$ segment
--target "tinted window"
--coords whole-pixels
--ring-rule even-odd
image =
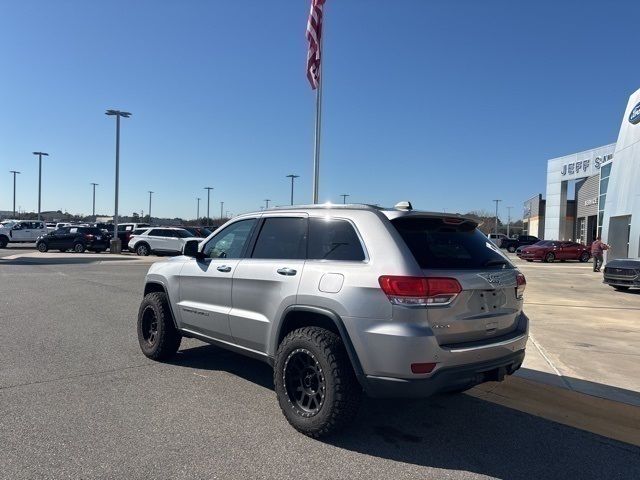
[[[175,230],[171,232],[173,233],[175,237],[180,238],[186,238],[193,237],[194,235],[186,230]]]
[[[172,231],[164,229],[153,229],[147,234],[151,236],[164,237],[171,237],[172,235]]]
[[[264,222],[255,245],[252,257],[266,259],[301,259],[305,257],[306,251],[306,231],[307,225],[306,218],[267,218]]]
[[[96,235],[101,235],[102,233],[102,231],[100,229],[92,227],[83,227],[78,230],[82,233]]]
[[[239,221],[230,225],[210,239],[205,246],[203,251],[206,257],[213,258],[240,258],[244,247],[257,220],[255,219],[248,219]]]
[[[342,220],[327,220],[320,218],[311,218],[309,221],[309,231],[308,258],[313,259],[339,260],[354,261],[361,261],[365,259],[365,255],[360,241],[353,227],[348,221]]]
[[[447,223],[441,218],[397,218],[392,222],[406,243],[421,268],[440,269],[490,269],[513,268],[507,258],[501,253],[496,245],[491,242],[469,222],[460,223]]]
[[[131,233],[134,235],[140,235],[147,231],[149,229],[147,228],[140,228],[135,230]]]

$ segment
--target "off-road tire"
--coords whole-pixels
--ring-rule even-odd
[[[163,292],[152,292],[145,296],[139,308],[137,324],[137,333],[140,347],[144,355],[153,360],[166,360],[174,356],[180,346],[182,335],[175,327],[171,311],[168,302],[167,295]],[[156,334],[152,342],[145,331],[145,324],[149,319],[148,315],[151,315],[156,322]]]
[[[317,438],[331,434],[343,427],[354,418],[359,407],[362,391],[355,375],[343,342],[337,334],[319,327],[306,327],[292,331],[284,338],[278,348],[274,370],[274,382],[276,395],[282,411],[288,422],[298,431],[312,438]],[[316,414],[309,414],[300,409],[290,397],[287,391],[286,369],[288,360],[297,352],[309,352],[318,366],[324,382],[324,398]]]
[[[546,254],[544,258],[544,262],[549,263],[553,263],[555,260],[556,258],[554,253],[550,252]]]
[[[37,244],[37,250],[42,253],[46,253],[48,251],[48,247],[46,243],[45,242],[41,242]]]
[[[73,245],[73,251],[76,253],[84,253],[85,249],[86,249],[85,245],[79,242]]]

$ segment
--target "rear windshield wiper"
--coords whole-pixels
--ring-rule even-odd
[[[507,261],[503,260],[497,260],[493,259],[495,260],[489,260],[485,262],[482,266],[484,267],[491,266],[501,266],[499,265],[505,266],[509,266],[509,264]]]

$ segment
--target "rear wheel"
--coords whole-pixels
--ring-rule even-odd
[[[327,435],[343,427],[346,423],[354,418],[358,409],[362,392],[354,373],[345,348],[339,336],[331,331],[317,327],[305,327],[289,333],[279,346],[274,369],[274,381],[276,394],[282,411],[288,421],[295,429],[308,436],[315,438]]]
[[[614,289],[618,291],[626,291],[631,287],[625,286],[614,286]]]
[[[143,300],[139,309],[137,325],[137,333],[140,347],[144,355],[154,360],[165,360],[171,358],[178,350],[181,342],[182,336],[175,327],[166,294],[163,292],[154,292],[146,295]]]
[[[0,236],[0,248],[4,248],[6,247],[8,243],[8,239],[6,237],[2,236],[1,238]]]
[[[85,250],[85,245],[79,242],[75,244],[74,244],[73,248],[74,252],[79,253],[83,253]]]
[[[512,245],[511,245],[507,247],[508,252],[513,253],[516,251],[516,247]]]
[[[580,255],[579,260],[580,262],[585,263],[589,261],[590,257],[589,253],[588,252],[584,252]]]
[[[544,261],[548,263],[551,263],[555,261],[555,254],[551,252],[548,252],[544,258]]]
[[[48,251],[48,247],[45,242],[40,242],[37,244],[37,248],[39,252],[44,253]]]

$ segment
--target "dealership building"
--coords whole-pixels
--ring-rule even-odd
[[[624,116],[617,142],[592,149],[552,159],[547,162],[546,198],[539,194],[525,201],[523,215],[524,233],[550,240],[574,240],[587,244],[599,235],[610,245],[609,258],[640,258],[640,89],[630,97]]]

